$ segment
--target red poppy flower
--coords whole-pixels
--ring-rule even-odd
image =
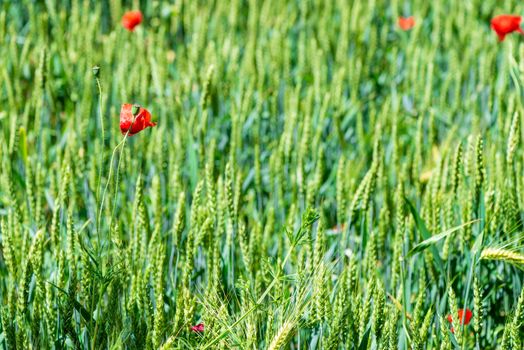
[[[466,309],[465,311],[465,315],[464,316],[464,311],[463,309],[459,309],[458,312],[458,319],[460,320],[460,324],[463,325],[467,325],[470,323],[472,316],[472,312],[470,309]],[[450,313],[447,317],[448,322],[452,323],[453,321],[452,316]],[[454,329],[452,326],[451,331],[453,333],[454,333]]]
[[[415,24],[415,20],[413,16],[409,16],[411,17],[399,17],[398,21],[398,25],[402,31],[407,31],[413,28]]]
[[[191,331],[196,333],[200,333],[204,332],[204,324],[202,323],[200,323],[194,326],[191,326]]]
[[[120,129],[122,134],[125,135],[129,131],[128,135],[131,136],[143,130],[148,127],[156,126],[157,123],[151,122],[151,114],[144,108],[140,107],[138,112],[136,116],[137,117],[133,116],[133,104],[123,104],[121,108],[120,115]]]
[[[495,17],[491,21],[491,27],[496,33],[498,35],[499,41],[503,41],[506,35],[516,31],[524,35],[524,32],[520,26],[522,20],[522,16],[510,15],[500,15]]]
[[[130,31],[134,31],[134,28],[142,22],[143,17],[141,12],[137,10],[138,11],[129,11],[124,14],[122,18],[122,23],[123,27]]]

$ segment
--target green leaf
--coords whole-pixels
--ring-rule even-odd
[[[480,220],[474,220],[447,230],[439,234],[431,236],[418,244],[409,251],[407,255],[408,258],[415,254],[423,251],[432,245],[456,231],[461,229],[466,226],[479,221]]]
[[[368,348],[368,344],[371,328],[372,327],[368,327],[362,338],[362,340],[360,343],[358,350],[365,350]]]
[[[404,196],[405,201],[407,204],[415,220],[417,228],[424,240],[428,240],[432,236],[418,212],[411,202]],[[441,274],[445,276],[444,269],[444,265],[439,253],[435,246],[431,245],[431,251],[434,258],[432,261]]]

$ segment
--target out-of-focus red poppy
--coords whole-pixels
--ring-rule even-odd
[[[133,112],[133,104],[123,104],[121,108],[120,115],[120,129],[122,134],[125,135],[127,132],[129,136],[134,135],[148,127],[156,126],[157,123],[151,122],[151,115],[149,111],[142,107],[137,107],[138,111],[134,117]]]
[[[413,28],[415,24],[415,20],[413,16],[409,16],[411,17],[399,17],[398,21],[398,25],[402,31],[407,31]]]
[[[524,35],[524,32],[520,26],[522,20],[522,16],[512,15],[499,15],[494,17],[491,21],[491,27],[496,33],[500,41],[504,40],[506,35],[516,31]]]
[[[199,333],[203,333],[204,331],[204,324],[202,323],[200,323],[194,326],[190,326],[192,327],[190,328],[192,332]]]
[[[459,309],[458,312],[458,319],[460,320],[460,324],[463,325],[467,325],[470,323],[472,316],[472,312],[469,308],[464,311],[464,309]],[[452,323],[453,319],[451,314],[450,313],[447,317],[448,322]],[[450,332],[454,333],[454,328],[452,327]]]
[[[346,224],[344,223],[340,224],[338,224],[330,229],[329,232],[329,233],[334,234],[340,234],[345,230],[346,226]]]
[[[124,28],[130,31],[134,31],[135,27],[139,25],[142,21],[143,17],[141,12],[137,10],[138,11],[129,11],[124,14],[122,18],[122,24]]]

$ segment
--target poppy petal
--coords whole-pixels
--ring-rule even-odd
[[[123,104],[121,108],[120,117],[120,129],[122,134],[131,136],[136,134],[148,127],[156,126],[157,123],[151,122],[151,114],[147,110],[142,107],[141,106],[138,113],[135,118],[132,113],[133,105],[131,104]]]
[[[134,31],[135,27],[139,25],[142,21],[143,17],[141,12],[139,11],[128,11],[123,15],[122,20],[122,26],[129,31]]]

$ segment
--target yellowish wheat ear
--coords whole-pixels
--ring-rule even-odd
[[[517,252],[505,249],[497,248],[487,248],[482,251],[480,259],[483,260],[495,260],[507,262],[512,264],[521,265],[524,267],[524,255]]]

